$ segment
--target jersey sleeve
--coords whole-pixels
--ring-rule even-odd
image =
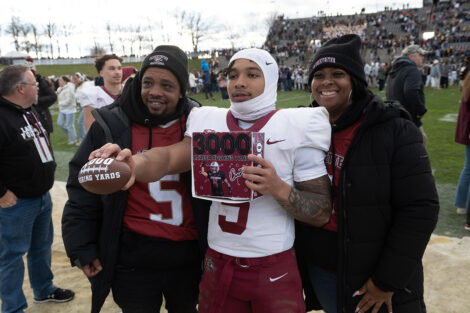
[[[186,123],[186,127],[185,136],[192,138],[192,133],[195,132],[196,126],[197,128],[198,118],[200,114],[200,108],[195,107],[195,108],[192,109],[189,115]]]
[[[303,136],[299,146],[295,152],[294,181],[300,182],[317,178],[327,174],[324,159],[329,148],[331,137],[331,127],[329,121],[329,115],[327,111],[324,107],[317,107],[319,108],[307,109],[299,109],[302,110],[309,110],[301,113],[308,117],[307,118],[305,124],[304,136]]]
[[[309,147],[321,150],[325,152],[329,150],[331,138],[331,126],[329,122],[329,115],[327,110],[323,107],[309,108],[308,110],[312,110],[308,116],[309,116],[305,131],[304,142],[300,145],[304,147]]]
[[[299,148],[295,157],[294,180],[296,182],[301,182],[318,178],[327,174],[327,173],[324,161],[327,152],[318,149],[310,148]]]
[[[94,100],[96,97],[94,87],[91,87],[87,88],[81,89],[77,96],[79,102],[82,107],[91,106],[93,106],[95,101]]]

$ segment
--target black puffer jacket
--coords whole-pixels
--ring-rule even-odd
[[[354,312],[360,297],[353,298],[352,294],[357,290],[371,277],[376,285],[384,290],[395,291],[392,300],[394,313],[424,313],[422,257],[431,234],[437,221],[439,207],[438,198],[428,156],[422,142],[422,135],[409,119],[408,113],[397,103],[384,103],[379,97],[374,97],[365,106],[361,124],[357,130],[346,154],[340,176],[337,195],[338,211],[338,236],[330,236],[335,233],[297,223],[296,228],[296,246],[301,272],[306,275],[306,264],[316,259],[315,254],[337,255],[338,299],[338,312]],[[304,286],[307,297],[307,311],[319,308],[308,279],[304,276]],[[387,312],[384,304],[379,312]]]
[[[36,73],[36,80],[38,83],[39,90],[38,93],[38,101],[35,105],[36,110],[42,123],[49,135],[53,132],[53,123],[51,115],[49,109],[49,107],[53,105],[57,99],[57,95],[50,84],[40,75]]]
[[[413,121],[417,127],[422,125],[421,119],[417,116],[423,116],[427,111],[425,107],[424,85],[422,79],[422,75],[416,64],[406,56],[404,56],[395,60],[388,75],[387,91],[386,89],[387,100],[396,101],[400,102],[403,106],[410,114]]]
[[[72,265],[79,266],[88,264],[96,258],[100,259],[103,269],[97,276],[90,278],[92,293],[92,313],[99,312],[109,293],[112,284],[114,269],[119,256],[120,240],[122,229],[122,224],[127,202],[127,191],[121,191],[108,195],[95,195],[84,190],[78,182],[77,176],[80,169],[87,161],[90,152],[106,144],[107,131],[111,131],[113,140],[117,144],[122,148],[131,148],[131,124],[128,117],[119,105],[114,104],[97,110],[98,114],[94,114],[96,119],[69,165],[69,178],[67,184],[67,190],[69,197],[64,209],[62,221],[62,235],[67,255],[71,261]],[[201,249],[200,262],[207,246],[207,227],[209,202],[193,198],[191,200]],[[101,119],[110,127],[106,132],[97,120]],[[199,105],[190,100],[188,105]],[[190,187],[188,179],[188,189]]]

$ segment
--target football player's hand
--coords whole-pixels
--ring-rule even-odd
[[[3,208],[11,207],[17,203],[17,198],[15,194],[11,191],[8,188],[6,192],[0,199],[0,207]]]
[[[247,166],[242,169],[243,177],[248,188],[264,195],[271,195],[277,199],[279,199],[289,193],[290,187],[288,184],[281,180],[271,162],[260,157],[250,154],[247,159],[260,166]]]
[[[228,195],[232,195],[232,189],[229,185],[228,190]]]
[[[360,295],[363,295],[356,308],[356,313],[364,313],[372,308],[372,313],[377,313],[384,303],[387,308],[387,312],[392,313],[392,300],[393,292],[389,292],[383,291],[376,286],[370,277],[365,284],[357,291],[353,295],[353,297]]]
[[[90,263],[86,265],[80,267],[80,268],[84,273],[87,277],[93,277],[97,275],[102,269],[102,266],[99,259],[97,258]]]
[[[96,158],[106,158],[115,157],[116,160],[125,162],[131,169],[131,174],[130,178],[128,182],[121,190],[126,190],[130,188],[134,184],[135,180],[135,169],[136,165],[133,159],[131,150],[127,149],[128,148],[121,150],[120,145],[108,143],[96,150],[95,150],[90,153],[89,160]]]
[[[206,161],[204,161],[202,162],[200,167],[202,168],[206,165]]]

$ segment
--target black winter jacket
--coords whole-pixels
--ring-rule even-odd
[[[57,95],[50,84],[43,77],[36,73],[36,80],[38,83],[39,90],[38,93],[38,101],[36,105],[35,103],[35,108],[44,127],[50,135],[53,131],[53,123],[51,115],[49,109],[49,107],[53,105],[57,99]]]
[[[386,96],[387,94],[387,100],[395,100],[401,103],[405,109],[409,112],[415,125],[419,127],[422,125],[421,119],[417,116],[422,116],[426,113],[424,91],[424,85],[422,79],[422,75],[416,64],[406,56],[403,56],[395,60],[390,71],[389,70]]]
[[[81,145],[69,165],[69,178],[67,184],[67,190],[69,198],[64,209],[62,221],[62,235],[67,254],[71,261],[72,265],[79,266],[88,264],[96,258],[100,259],[103,269],[97,276],[90,278],[92,293],[92,313],[99,312],[109,293],[112,283],[115,265],[118,260],[123,219],[127,201],[127,191],[121,191],[107,195],[96,195],[85,191],[78,182],[77,176],[80,169],[87,161],[90,152],[100,147],[106,143],[107,131],[111,130],[114,143],[118,144],[122,148],[131,148],[131,124],[127,116],[119,106],[112,105],[96,110],[99,115],[94,114],[96,121],[102,119],[110,129],[106,130],[101,127],[99,122],[94,122]],[[194,213],[195,223],[198,228],[198,234],[201,251],[201,260],[207,246],[207,227],[209,202],[192,198],[192,202]]]
[[[409,115],[398,103],[385,103],[378,97],[374,97],[365,107],[361,124],[357,130],[345,157],[339,180],[337,197],[338,229],[337,240],[328,242],[332,232],[296,223],[296,249],[305,289],[307,306],[307,311],[320,308],[306,274],[306,265],[315,258],[315,254],[323,254],[337,255],[338,303],[338,312],[353,313],[360,297],[353,298],[352,294],[357,290],[371,277],[376,285],[383,290],[394,291],[392,300],[394,313],[424,313],[422,257],[431,234],[437,222],[439,206],[438,198],[427,152],[422,143],[422,135],[409,119]],[[379,312],[387,312],[384,304]]]

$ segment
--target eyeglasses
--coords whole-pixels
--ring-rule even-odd
[[[39,86],[39,83],[37,82],[33,83],[21,82],[18,84],[25,85],[29,85],[37,87]]]

